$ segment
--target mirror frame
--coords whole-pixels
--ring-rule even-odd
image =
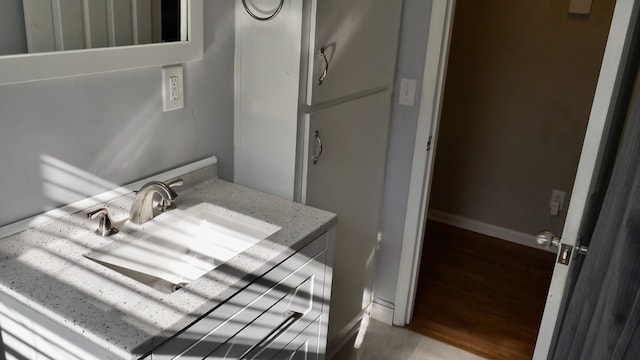
[[[189,40],[180,42],[151,44],[53,52],[0,56],[0,85],[26,82],[121,70],[176,64],[203,59],[203,0],[188,0],[188,34]]]

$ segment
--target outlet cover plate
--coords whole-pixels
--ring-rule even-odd
[[[184,71],[182,65],[173,65],[173,66],[162,67],[162,83],[163,89],[162,93],[163,99],[163,111],[167,112],[171,110],[179,109],[184,107],[184,85],[183,87]]]

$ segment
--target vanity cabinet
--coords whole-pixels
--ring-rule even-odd
[[[325,345],[326,339],[321,331],[323,323],[326,327],[331,269],[326,266],[329,234],[325,233],[285,260],[214,309],[198,321],[157,347],[147,359],[157,360],[180,359],[278,359],[285,358],[324,359]]]

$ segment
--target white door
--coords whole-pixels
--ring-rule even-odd
[[[399,36],[402,1],[376,0],[317,0],[315,11],[315,32],[310,45],[310,69],[306,105],[312,105],[378,88],[387,87],[393,83]]]
[[[331,107],[309,115],[307,123],[309,149],[307,154],[305,204],[336,213],[338,220],[333,258],[333,270],[328,337],[329,354],[358,322],[364,309],[371,303],[375,256],[381,212],[391,95],[389,90]]]
[[[561,242],[574,248],[567,264],[556,263],[539,332],[533,359],[540,360],[547,359],[551,347],[556,325],[563,315],[562,306],[563,296],[571,282],[569,275],[578,275],[572,267],[577,251],[575,250],[589,205],[589,200],[593,192],[603,149],[602,142],[607,135],[610,117],[616,102],[621,78],[620,71],[628,52],[631,29],[635,26],[636,0],[618,0],[615,9],[580,159]],[[446,52],[452,17],[453,0],[444,0],[433,4],[420,114],[413,164],[407,213],[393,324],[404,325],[410,321],[412,314],[424,225],[432,167],[432,152],[426,151],[429,136],[437,134],[438,109],[442,92],[442,78],[446,70]]]
[[[580,230],[589,224],[584,223],[590,220],[585,216],[593,205],[589,201],[595,190],[595,180],[598,174],[602,152],[605,151],[603,141],[608,134],[608,127],[618,94],[621,78],[621,71],[629,49],[628,39],[636,21],[633,15],[636,0],[617,0],[609,35],[587,129],[563,232],[561,238],[561,245],[573,247],[572,252],[568,259],[568,263],[562,259],[566,254],[560,250],[553,274],[533,357],[537,360],[547,359],[553,344],[554,332],[564,315],[563,301],[565,293],[570,290],[580,270],[572,268],[578,252],[575,250],[581,236]]]

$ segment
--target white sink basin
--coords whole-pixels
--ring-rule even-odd
[[[85,256],[103,265],[155,288],[167,292],[173,291],[198,278],[281,229],[281,227],[208,203],[202,203],[185,210],[176,209],[160,215],[141,227],[140,231],[135,233],[139,238],[129,243],[115,243],[103,249],[95,251]]]

